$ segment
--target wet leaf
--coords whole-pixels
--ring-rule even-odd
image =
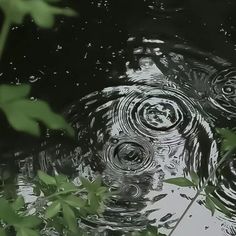
[[[59,187],[63,184],[68,183],[68,181],[69,181],[67,176],[63,175],[56,175],[55,178],[58,188]]]
[[[1,85],[0,88],[0,103],[4,103],[9,102],[16,100],[18,100],[24,98],[28,96],[30,92],[30,85],[24,84],[19,86],[7,85]]]
[[[86,201],[83,199],[82,198],[71,195],[70,195],[65,198],[62,199],[69,205],[75,208],[81,208],[85,206],[86,205]]]
[[[7,200],[6,200],[2,198],[0,198],[0,219],[1,219],[9,224],[14,225],[12,224],[18,223],[21,219],[19,215],[13,210]]]
[[[16,236],[40,236],[38,232],[34,230],[27,228],[19,228],[18,227]]]
[[[96,190],[101,187],[102,183],[102,179],[101,176],[98,176],[92,183],[93,189]]]
[[[208,195],[214,192],[216,188],[217,187],[213,186],[207,185],[209,186],[206,186],[204,190],[207,195]]]
[[[215,212],[215,207],[214,202],[212,202],[211,198],[208,196],[206,196],[206,207],[211,211],[212,215],[213,216]]]
[[[199,175],[198,177],[197,173],[192,170],[191,172],[190,170],[190,174],[192,182],[196,185],[194,186],[198,186],[200,182]]]
[[[80,177],[80,180],[84,188],[88,191],[93,191],[93,187],[91,182],[87,179],[83,177]]]
[[[25,206],[25,202],[23,197],[22,196],[18,196],[16,200],[11,204],[11,206],[15,211],[19,211],[20,210]]]
[[[45,173],[41,171],[38,171],[38,176],[39,178],[44,184],[49,185],[55,185],[57,184],[55,178],[49,175],[48,175]]]
[[[31,229],[36,227],[40,225],[41,223],[41,219],[36,216],[30,215],[31,216],[26,216],[23,218],[22,219],[18,224],[19,225],[22,227]]]
[[[73,191],[74,189],[74,191],[78,190],[78,187],[74,184],[70,182],[66,183],[64,183],[60,185],[61,186],[59,187],[65,191]]]
[[[195,185],[195,184],[186,178],[184,177],[176,177],[178,178],[173,178],[164,180],[165,183],[167,183],[175,185],[182,187],[194,187]]]
[[[65,221],[65,222],[67,225],[69,230],[73,232],[76,232],[77,226],[77,222],[74,212],[67,204],[63,204],[62,207],[63,213],[63,217]]]
[[[52,218],[60,212],[61,208],[61,203],[58,201],[53,202],[46,210],[45,215],[46,218]]]
[[[223,139],[222,143],[222,147],[223,151],[229,151],[231,149],[236,147],[236,133],[228,129],[224,128],[220,129],[217,129],[217,132],[221,135]]]
[[[209,197],[214,204],[216,206],[226,215],[229,217],[232,217],[232,215],[230,211],[225,207],[223,203],[220,202],[217,198],[210,196]]]
[[[45,28],[51,28],[53,25],[55,21],[55,15],[76,16],[76,12],[69,8],[63,8],[52,5],[50,3],[56,2],[58,1],[34,0],[1,0],[0,3],[0,7],[4,12],[5,16],[9,19],[11,23],[16,24],[22,24],[25,17],[25,16],[30,15],[38,26]]]
[[[91,212],[93,215],[93,213],[95,214],[99,208],[100,207],[100,203],[99,198],[95,193],[89,193],[88,196],[89,203]]]
[[[62,129],[66,131],[69,135],[74,136],[74,131],[71,126],[67,123],[63,117],[53,112],[47,103],[39,100],[35,101],[30,100],[23,97],[28,95],[30,87],[26,85],[18,86],[14,86],[2,85],[0,88],[0,107],[3,111],[9,123],[15,130],[27,133],[35,136],[39,136],[40,134],[39,122],[42,122],[47,128],[52,129],[58,130]]]

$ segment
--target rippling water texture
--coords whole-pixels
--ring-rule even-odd
[[[236,68],[227,60],[205,50],[200,50],[188,43],[178,35],[166,37],[165,29],[169,27],[169,21],[182,14],[187,14],[183,2],[170,1],[146,1],[146,14],[152,19],[152,23],[158,20],[168,22],[166,27],[150,28],[153,32],[147,36],[143,26],[135,30],[130,26],[127,39],[119,38],[122,42],[122,48],[103,45],[99,42],[87,41],[83,59],[92,63],[93,67],[91,71],[85,71],[94,81],[93,87],[63,112],[76,130],[76,143],[58,141],[53,135],[41,144],[41,148],[18,163],[21,174],[18,178],[18,191],[26,196],[27,202],[35,201],[31,186],[27,183],[26,176],[31,177],[38,168],[50,173],[57,172],[67,174],[77,182],[80,174],[92,180],[98,175],[102,176],[104,185],[117,192],[107,204],[103,217],[93,216],[82,220],[83,227],[94,235],[121,235],[127,232],[144,228],[148,223],[160,227],[161,232],[168,233],[175,224],[197,191],[189,188],[182,188],[164,183],[165,179],[183,176],[189,177],[190,171],[195,171],[200,179],[200,187],[219,162],[219,139],[215,128],[227,127],[234,128],[236,123]],[[233,218],[229,219],[218,210],[213,218],[204,205],[203,198],[199,197],[176,232],[176,236],[197,235],[236,236],[236,204],[236,162],[234,157],[222,166],[210,182],[220,187],[213,194],[233,213]],[[109,12],[110,5],[105,1],[99,2],[105,12]],[[40,78],[32,75],[29,82],[38,83]],[[103,76],[107,79],[99,84],[98,76]],[[95,59],[90,55],[102,54],[101,58]],[[76,82],[71,91],[80,84]],[[67,69],[64,77],[71,73]],[[85,30],[88,23],[81,26]],[[59,45],[57,52],[63,48]],[[213,22],[208,21],[210,28]],[[55,75],[63,71],[55,71]],[[5,163],[1,168],[6,168]],[[99,24],[105,24],[102,20]],[[220,41],[220,37],[214,40]]]
[[[234,94],[234,81],[235,69],[228,63],[222,59],[181,45],[168,45],[162,41],[153,39],[143,39],[143,45],[133,49],[132,59],[126,63],[127,68],[125,74],[119,78],[121,86],[108,87],[84,96],[78,103],[71,105],[65,113],[78,132],[78,145],[74,148],[69,148],[62,144],[42,152],[38,156],[40,169],[51,170],[56,167],[58,171],[69,169],[70,174],[75,177],[81,175],[93,179],[97,174],[102,175],[104,184],[119,192],[108,205],[103,217],[99,218],[93,217],[84,220],[85,227],[99,227],[101,233],[110,229],[124,232],[144,227],[148,223],[161,227],[167,232],[176,222],[182,211],[186,208],[194,194],[194,190],[180,188],[163,183],[163,179],[181,176],[188,176],[190,171],[194,170],[200,178],[202,183],[217,164],[219,147],[216,136],[215,128],[224,122],[231,125],[236,116],[232,110],[235,105]],[[215,194],[234,213],[236,210],[234,202],[236,189],[234,183],[234,161],[232,160],[221,174],[214,177],[213,182],[222,186]],[[210,214],[199,199],[197,206],[201,209],[203,221],[201,227],[205,230],[210,219]],[[217,221],[219,226],[223,216],[218,211]],[[129,49],[133,47],[134,38],[130,38],[129,43]],[[211,226],[207,233],[211,232],[215,229]],[[225,228],[233,228],[226,223]]]

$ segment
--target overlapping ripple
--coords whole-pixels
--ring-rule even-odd
[[[81,150],[81,155],[84,160],[79,170],[85,174],[85,166],[90,169],[87,178],[100,173],[103,177],[104,184],[120,192],[108,205],[103,219],[89,219],[97,224],[120,228],[132,228],[136,226],[145,226],[149,220],[149,215],[155,211],[156,217],[151,222],[157,222],[168,214],[172,216],[175,212],[164,211],[159,213],[158,208],[149,209],[150,205],[157,201],[157,195],[170,200],[168,191],[163,193],[163,179],[188,174],[190,170],[195,170],[204,181],[214,166],[217,158],[217,148],[211,128],[201,113],[201,106],[196,104],[172,83],[171,85],[160,76],[161,83],[157,83],[155,87],[146,85],[109,87],[99,92],[92,93],[81,99],[78,103],[71,107],[68,115],[73,123],[78,129],[78,138]]]

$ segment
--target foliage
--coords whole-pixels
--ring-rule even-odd
[[[40,130],[38,121],[41,122],[51,129],[64,129],[69,135],[73,136],[73,129],[67,123],[62,116],[54,113],[46,102],[39,100],[33,101],[26,98],[29,94],[30,90],[30,86],[26,85],[14,86],[2,85],[0,88],[0,108],[4,112],[9,123],[15,130],[25,132],[35,136],[40,136]]]
[[[204,193],[200,194],[203,195],[205,198],[205,204],[208,209],[212,212],[212,216],[215,212],[216,207],[217,208],[223,212],[226,215],[230,217],[231,217],[231,213],[230,212],[218,199],[213,196],[212,197],[212,193],[218,188],[215,186],[207,185],[204,189]],[[187,179],[186,177],[182,177],[167,179],[164,182],[182,187],[193,187],[198,188],[199,182],[200,184],[200,180],[197,174],[193,171],[190,172],[191,180]]]
[[[171,236],[182,220],[194,202],[198,197],[200,195],[204,196],[205,200],[205,205],[211,212],[213,216],[217,208],[227,216],[231,218],[232,214],[224,204],[214,196],[214,192],[217,190],[218,186],[211,186],[210,182],[216,171],[224,162],[230,158],[232,158],[232,154],[235,153],[236,147],[236,133],[225,128],[223,129],[217,129],[218,133],[222,136],[221,149],[221,154],[224,154],[219,161],[215,168],[212,170],[207,179],[197,191],[196,195],[192,200],[170,233],[169,236]],[[174,178],[165,180],[166,183],[172,184],[183,187],[193,187],[198,188],[200,184],[200,180],[197,174],[193,170],[190,174],[191,180],[187,179],[188,178],[182,177]]]
[[[57,3],[61,0],[0,0],[0,8],[4,14],[4,21],[2,26],[2,30],[0,36],[0,58],[1,58],[6,41],[10,28],[12,24],[22,24],[24,19],[27,15],[31,16],[37,26],[44,28],[51,28],[54,24],[56,14],[57,15],[72,16],[76,16],[76,12],[69,8],[65,8],[59,7],[52,5],[53,3]]]
[[[3,197],[0,198],[0,221],[1,219],[0,228],[0,236],[4,236],[11,231],[17,236],[40,236],[40,229],[52,228],[61,235],[84,235],[83,230],[79,228],[78,218],[85,217],[88,215],[97,215],[102,214],[104,207],[104,203],[108,200],[111,195],[107,187],[102,186],[102,182],[100,177],[91,182],[84,178],[82,178],[81,185],[77,186],[66,177],[67,176],[61,175],[51,176],[39,170],[37,179],[35,181],[35,192],[38,196],[38,200],[34,203],[33,207],[28,208],[24,201],[24,197],[20,196],[14,200],[7,200]]]
[[[73,130],[66,122],[63,117],[54,113],[46,102],[38,100],[34,101],[25,98],[29,95],[30,89],[30,85],[24,85],[16,86],[0,85],[0,109],[4,112],[9,123],[15,130],[24,132],[36,136],[40,136],[40,130],[38,121],[44,123],[49,129],[64,129],[69,135],[73,136]],[[0,60],[2,55],[10,28],[12,24],[22,24],[25,16],[30,15],[36,24],[40,27],[47,28],[51,28],[54,23],[56,15],[75,16],[76,12],[69,8],[63,8],[51,5],[60,1],[58,0],[0,0],[0,8],[4,14],[4,19],[0,36]]]

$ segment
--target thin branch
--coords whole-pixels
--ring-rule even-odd
[[[232,155],[236,150],[235,146],[234,148],[231,148],[221,159],[216,166],[212,171],[207,179],[201,187],[197,192],[193,199],[192,199],[190,203],[183,213],[174,227],[171,231],[169,235],[167,236],[171,236],[177,228],[187,213],[188,211],[191,207],[195,201],[199,196],[203,190],[204,190],[207,185],[208,187],[208,183],[212,178],[215,175],[216,171],[222,164],[225,160],[232,156]]]

